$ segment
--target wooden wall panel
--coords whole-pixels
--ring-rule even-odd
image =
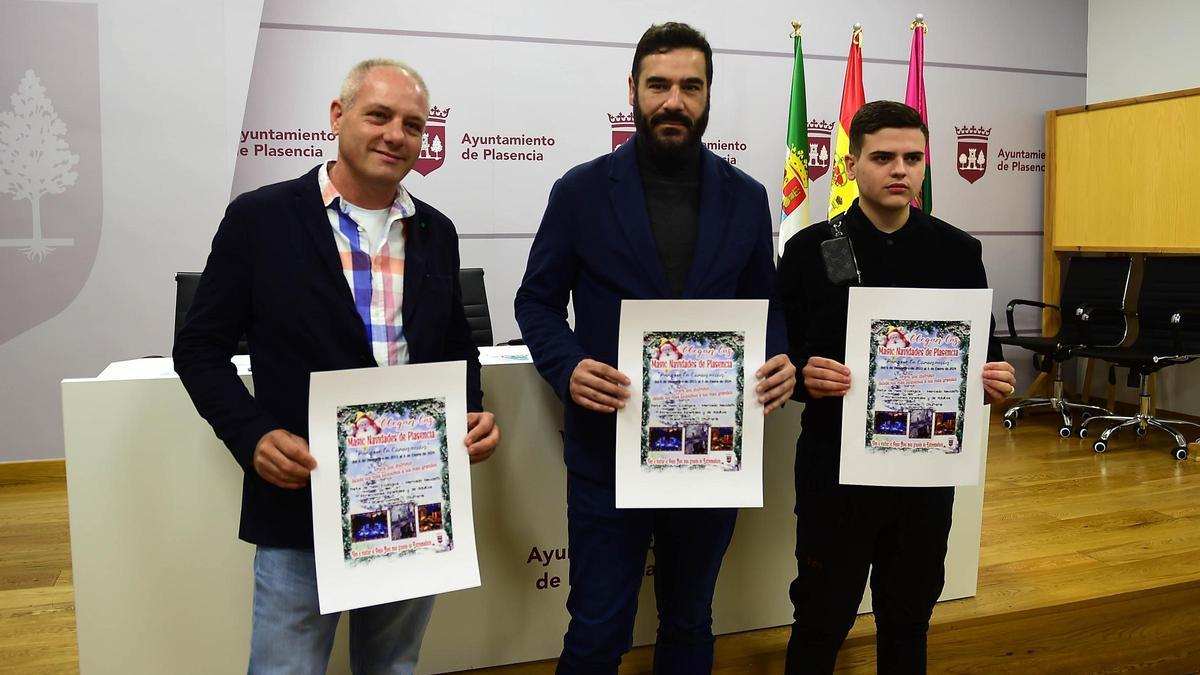
[[[1047,200],[1053,227],[1047,229],[1047,251],[1200,252],[1200,206],[1194,196],[1200,193],[1200,89],[1053,112],[1048,117],[1049,174],[1047,180],[1053,191]]]

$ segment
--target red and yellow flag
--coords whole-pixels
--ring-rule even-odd
[[[862,75],[861,36],[862,31],[860,23],[854,25],[843,88],[839,117],[835,134],[834,166],[832,172],[828,216],[831,218],[847,209],[859,194],[856,182],[846,175],[845,158],[849,151],[849,130],[851,121],[856,113],[865,103]]]

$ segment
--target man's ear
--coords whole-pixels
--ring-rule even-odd
[[[848,153],[845,157],[844,160],[847,178],[850,180],[856,180],[855,169],[857,162],[857,156]]]
[[[330,127],[335,136],[338,134],[340,126],[340,120],[344,113],[344,109],[340,100],[334,99],[330,105]]]
[[[634,98],[636,90],[636,83],[631,72],[631,74],[627,77],[628,81],[629,94],[628,101],[629,99],[629,104],[632,108],[634,105]]]

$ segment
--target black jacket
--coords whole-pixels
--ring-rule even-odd
[[[894,233],[884,234],[874,227],[855,202],[847,212],[842,227],[851,240],[865,287],[882,287],[967,289],[988,287],[980,241],[966,233],[913,207],[908,222]],[[788,241],[779,266],[779,279],[789,337],[789,357],[800,371],[811,356],[821,356],[844,363],[849,286],[836,286],[827,278],[819,244],[834,235],[827,221],[803,229]],[[806,403],[802,418],[802,443],[799,453],[816,455],[800,461],[811,461],[813,472],[836,483],[838,472],[838,450],[841,434],[842,398],[810,399],[801,373],[792,398]],[[988,361],[1003,361],[1001,346],[994,336],[989,336]]]
[[[176,339],[173,353],[176,370],[200,414],[208,421],[245,472],[239,537],[251,543],[294,548],[312,548],[311,489],[284,490],[262,480],[252,466],[253,451],[260,437],[278,427],[307,438],[309,376],[312,372],[377,366],[343,271],[314,168],[301,178],[259,188],[238,197],[229,206],[212,242],[212,249],[185,322]],[[468,410],[481,411],[480,364],[462,307],[457,234],[448,217],[416,199],[417,212],[407,227],[402,315],[411,363],[466,360]],[[229,360],[243,331],[248,337],[255,394],[253,398],[242,384]]]

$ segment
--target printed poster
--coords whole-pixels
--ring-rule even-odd
[[[342,511],[342,545],[346,564],[368,563],[377,558],[398,558],[417,550],[447,551],[453,548],[449,492],[448,452],[445,430],[445,398],[427,398],[338,406],[338,454]]]
[[[671,470],[680,467],[737,471],[741,469],[741,448],[744,396],[744,359],[745,333],[741,331],[650,331],[643,333],[642,374],[642,423],[641,466],[645,469]]]
[[[843,407],[841,482],[847,484],[909,486],[977,485],[981,458],[980,429],[986,429],[981,375],[990,331],[991,289],[908,289],[855,287],[850,289],[846,352],[852,383]]]
[[[319,466],[312,476],[314,536],[320,609],[323,614],[477,586],[480,582],[474,541],[469,464],[463,440],[466,434],[465,363],[453,362],[313,373],[310,388],[310,446]]]
[[[677,507],[762,507],[762,406],[757,402],[755,373],[765,361],[767,300],[692,301],[626,301],[622,303],[618,368],[631,379],[631,395],[625,408],[617,412],[616,501],[618,508]]]

